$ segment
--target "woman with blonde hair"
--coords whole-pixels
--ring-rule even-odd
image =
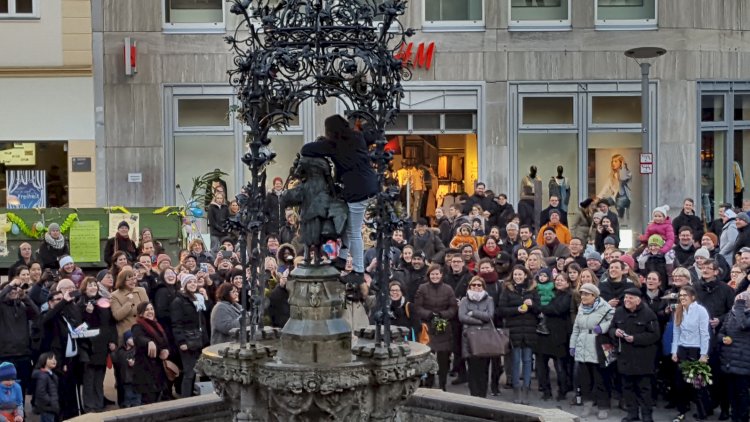
[[[679,290],[678,303],[674,312],[674,328],[672,344],[672,360],[676,363],[684,361],[699,361],[707,364],[710,340],[709,314],[705,307],[696,302],[696,290],[691,286],[686,285]],[[706,418],[706,413],[710,409],[707,388],[695,388],[684,380],[681,371],[678,371],[678,379],[675,386],[677,390],[675,396],[679,413],[672,422],[679,422],[684,421],[692,399],[697,405],[697,419],[702,420]]]

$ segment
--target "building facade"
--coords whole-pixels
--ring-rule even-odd
[[[96,161],[94,94],[92,56],[91,0],[1,0],[0,5],[0,79],[0,165],[0,188],[4,191],[0,198],[0,206],[16,207],[24,205],[55,207],[61,206],[88,207],[96,206]]]
[[[538,191],[544,208],[550,191],[561,191],[570,213],[577,213],[579,201],[594,195],[612,197],[627,230],[640,231],[652,207],[667,203],[677,212],[684,197],[692,197],[709,218],[715,217],[717,203],[739,201],[750,178],[750,118],[750,46],[744,41],[750,29],[750,6],[742,0],[411,0],[404,23],[418,31],[408,58],[413,62],[413,78],[408,82],[400,119],[387,133],[397,154],[393,167],[401,183],[408,185],[410,208],[415,215],[427,215],[460,192],[472,192],[475,181],[482,180],[496,193],[507,193],[513,203]],[[224,0],[93,0],[95,86],[97,118],[97,204],[156,206],[183,202],[178,184],[186,195],[193,177],[215,169],[224,170],[231,196],[247,177],[239,158],[244,149],[244,129],[228,112],[236,102],[226,74],[233,60],[222,38],[237,25]],[[272,139],[278,158],[269,175],[285,178],[296,151],[321,132],[323,118],[343,108],[335,103],[320,107],[304,104],[293,127]],[[628,48],[656,45],[669,51],[663,57],[652,60],[648,141],[644,150],[641,135],[640,65],[623,54]],[[137,73],[126,76],[124,54],[126,38],[136,44]],[[653,158],[653,174],[641,174],[641,159]],[[536,169],[535,177],[528,177],[532,166]]]

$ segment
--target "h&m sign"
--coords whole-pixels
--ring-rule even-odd
[[[411,42],[402,46],[398,53],[396,53],[395,58],[402,60],[403,67],[412,67],[414,66],[428,70],[431,68],[433,62],[435,49],[435,43],[433,42],[428,43],[422,42],[418,44],[416,55],[413,51],[414,47],[414,43]]]

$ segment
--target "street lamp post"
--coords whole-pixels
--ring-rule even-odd
[[[639,64],[641,72],[641,93],[642,129],[641,133],[642,137],[642,152],[646,153],[650,152],[650,134],[651,130],[650,119],[649,76],[651,63],[645,60],[660,57],[666,54],[666,50],[659,47],[641,47],[628,50],[623,54],[628,57],[633,59]],[[645,196],[642,201],[643,230],[650,220],[649,200]],[[649,193],[649,181],[647,177],[642,177],[642,191],[644,196]]]

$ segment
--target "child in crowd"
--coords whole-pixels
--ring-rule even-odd
[[[41,353],[35,369],[32,375],[35,385],[35,389],[32,399],[32,403],[35,413],[40,414],[40,422],[55,422],[59,420],[60,409],[58,389],[59,383],[57,375],[54,373],[57,363],[54,353],[51,352]]]
[[[671,275],[674,268],[675,252],[671,249],[664,253],[662,251],[665,241],[660,235],[654,234],[649,237],[648,242],[648,246],[637,259],[638,263],[639,273],[644,274],[654,271],[659,273],[661,278],[662,282],[660,287],[665,291],[671,284]]]
[[[554,283],[552,279],[552,271],[548,268],[541,268],[536,275],[537,289],[540,296],[540,302],[542,306],[546,306],[554,297]],[[546,335],[550,334],[548,327],[547,329],[545,318],[543,313],[539,313],[538,318],[539,322],[536,331],[539,334]]]
[[[639,238],[642,243],[647,242],[652,235],[660,235],[664,242],[659,252],[663,255],[667,254],[673,248],[675,238],[674,229],[670,219],[667,214],[670,209],[668,205],[663,205],[663,206],[655,208],[652,213],[652,220],[648,225],[645,233]]]
[[[122,407],[132,407],[141,405],[141,396],[135,390],[133,383],[133,367],[135,363],[135,350],[132,332],[128,330],[123,334],[123,345],[119,347],[116,351],[112,353],[112,362],[118,374],[118,378],[123,384],[124,397]]]
[[[15,366],[9,362],[2,362],[0,365],[0,415],[10,422],[23,422],[24,418],[24,399],[20,385],[16,382],[17,374]]]

